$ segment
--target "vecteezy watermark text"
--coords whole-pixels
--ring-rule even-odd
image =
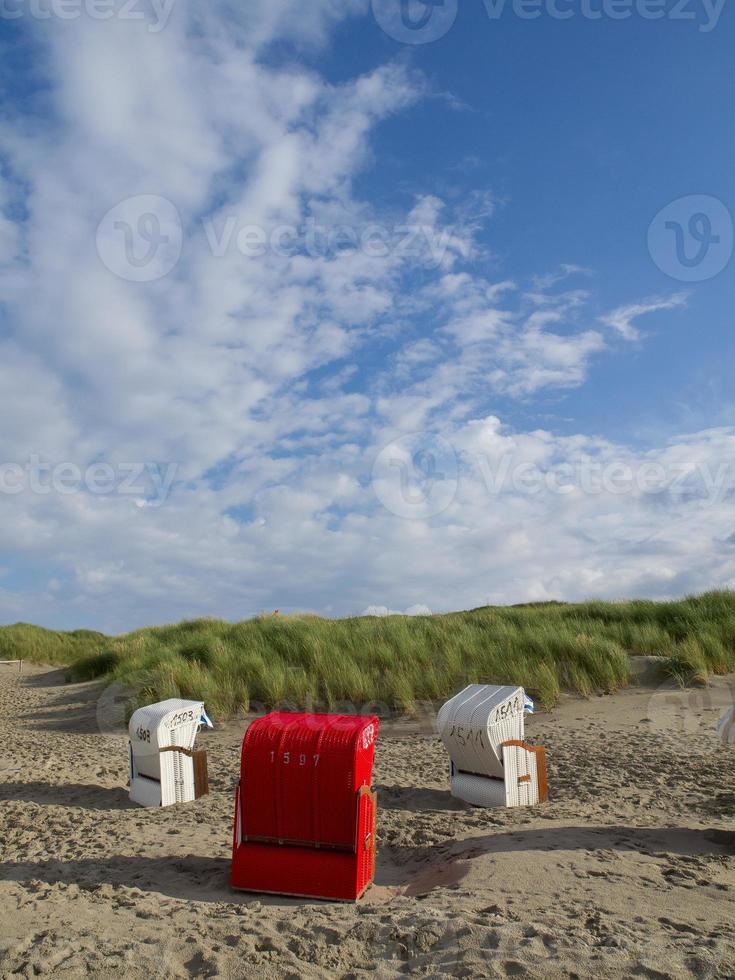
[[[546,492],[562,496],[578,493],[586,495],[621,495],[634,494],[646,496],[666,494],[672,497],[703,500],[708,503],[719,503],[735,483],[735,461],[721,463],[715,466],[699,462],[690,465],[670,466],[653,460],[630,463],[617,460],[602,462],[586,459],[544,468],[533,462],[515,462],[512,456],[504,456],[498,461],[491,461],[482,455],[475,457],[474,462],[489,493],[496,494],[510,491],[534,495]]]
[[[706,506],[718,505],[735,489],[735,459],[713,464],[700,461],[681,462],[676,465],[657,460],[598,460],[586,458],[545,465],[517,458],[513,453],[491,458],[482,454],[458,453],[443,436],[430,433],[415,433],[395,440],[380,451],[372,468],[372,487],[378,499],[388,511],[402,518],[422,520],[437,516],[453,505],[463,479],[473,486],[481,485],[490,498],[506,494],[532,496],[546,495],[561,496],[633,496],[642,498],[666,495],[673,502],[698,502]]]
[[[622,21],[637,17],[644,20],[655,21],[662,20],[694,22],[701,33],[709,33],[717,26],[727,0],[482,0],[489,21],[494,21],[513,16],[523,20],[535,20],[543,16],[556,20],[579,18],[595,21],[606,20]],[[415,45],[431,43],[447,35],[456,21],[459,10],[459,0],[371,0],[373,16],[384,33],[399,43]]]
[[[505,14],[511,12],[520,19],[533,20],[545,15],[552,19],[563,20],[579,17],[589,20],[625,20],[635,17],[648,20],[696,21],[699,32],[708,33],[716,27],[724,8],[726,0],[482,0],[490,20],[498,20]]]
[[[177,0],[0,0],[0,20],[12,21],[27,18],[43,21],[53,18],[66,21],[78,20],[84,17],[94,20],[103,21],[115,19],[122,21],[147,21],[149,33],[158,33],[166,27]]]
[[[409,222],[392,225],[373,223],[360,224],[340,223],[325,225],[310,216],[299,225],[281,224],[270,227],[251,223],[236,213],[205,218],[188,233],[191,238],[203,236],[212,257],[221,259],[234,255],[247,260],[255,260],[270,256],[286,259],[301,257],[328,261],[359,252],[369,259],[384,259],[390,256],[422,262],[428,268],[440,268],[449,249],[458,241],[456,229]],[[103,263],[113,274],[126,281],[146,283],[162,279],[177,266],[184,244],[184,229],[178,209],[170,200],[159,195],[143,194],[125,199],[111,208],[98,224],[96,235],[97,251]]]
[[[268,230],[258,225],[242,223],[237,216],[230,215],[217,227],[213,219],[208,218],[203,221],[207,241],[214,257],[221,258],[235,250],[247,258],[258,258],[271,254],[286,258],[303,255],[313,258],[329,258],[345,252],[360,252],[371,258],[385,258],[392,254],[405,257],[426,257],[430,265],[437,266],[441,264],[452,237],[451,229],[438,230],[432,226],[409,224],[389,226],[376,223],[359,226],[349,224],[323,225],[312,219],[306,219],[301,226],[282,224]]]
[[[38,455],[32,454],[25,463],[11,462],[0,464],[0,494],[10,496],[27,493],[45,496],[53,494],[68,496],[83,492],[96,496],[134,496],[142,505],[159,507],[166,501],[171,491],[178,469],[178,463],[125,462],[115,463],[97,461],[84,467],[68,461],[52,463],[45,461]]]

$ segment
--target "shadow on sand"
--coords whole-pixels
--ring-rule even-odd
[[[131,809],[136,808],[130,801],[127,788],[121,787],[107,788],[92,784],[72,784],[66,783],[59,785],[40,782],[0,782],[0,801],[12,801],[29,802],[41,805],[54,805],[102,811]]]
[[[488,835],[450,844],[407,848],[384,848],[379,851],[376,884],[396,894],[420,897],[439,887],[454,888],[469,870],[469,863],[477,858],[516,852],[563,850],[603,850],[636,851],[663,857],[681,855],[719,855],[735,853],[735,833],[712,829],[670,828],[641,828],[618,826],[596,827],[558,827]],[[0,862],[0,879],[20,882],[39,880],[52,884],[59,883],[76,884],[86,891],[102,885],[123,886],[191,901],[247,904],[258,900],[261,904],[292,906],[314,904],[315,900],[291,899],[233,892],[228,885],[230,859],[179,855],[168,857],[132,856],[14,863]]]
[[[31,727],[35,730],[73,734],[92,734],[100,731],[98,716],[98,702],[106,687],[104,680],[70,685],[65,682],[65,673],[63,669],[53,669],[40,674],[27,675],[22,678],[23,687],[48,690],[48,699],[42,708],[20,712],[18,718],[21,725]]]
[[[379,807],[389,810],[420,811],[455,811],[472,810],[471,806],[452,796],[449,790],[444,790],[429,788],[419,788],[415,789],[394,785],[376,785]]]

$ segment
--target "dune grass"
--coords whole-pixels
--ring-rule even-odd
[[[510,607],[489,607],[447,615],[329,620],[314,616],[259,617],[236,623],[205,619],[142,629],[115,639],[87,631],[60,633],[22,624],[0,628],[0,659],[19,658],[66,666],[70,681],[109,677],[132,688],[137,704],[175,696],[202,698],[219,717],[251,708],[291,703],[294,707],[335,708],[349,702],[361,710],[374,710],[376,702],[391,709],[409,709],[416,701],[446,698],[467,682],[519,683],[544,705],[553,705],[561,691],[588,694],[614,691],[631,681],[630,655],[660,656],[660,670],[683,683],[704,682],[709,674],[735,671],[735,592],[714,592],[673,602],[633,601],[612,603],[595,601],[578,604],[544,603]]]

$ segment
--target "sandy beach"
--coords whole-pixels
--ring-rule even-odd
[[[547,747],[551,800],[535,810],[485,811],[462,805],[449,795],[445,752],[427,724],[420,732],[386,724],[378,742],[375,781],[379,796],[379,849],[376,884],[356,906],[232,893],[228,887],[233,800],[244,721],[229,723],[199,737],[209,754],[211,795],[192,804],[164,810],[144,810],[128,802],[126,738],[114,711],[114,693],[97,684],[64,685],[62,671],[26,665],[22,676],[12,667],[0,668],[0,976],[205,977],[515,976],[538,977],[732,977],[735,960],[735,750],[723,747],[713,728],[733,696],[735,678],[717,678],[707,690],[633,689],[614,696],[564,700],[554,711],[528,719],[527,737]]]

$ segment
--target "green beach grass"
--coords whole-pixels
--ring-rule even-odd
[[[20,659],[67,667],[67,679],[79,681],[105,677],[135,689],[137,704],[177,696],[202,698],[212,712],[225,716],[248,710],[254,702],[266,707],[285,702],[327,708],[348,700],[359,707],[375,701],[399,710],[410,709],[414,702],[446,698],[467,682],[519,683],[544,706],[552,706],[562,691],[586,695],[617,690],[631,682],[631,655],[659,656],[661,674],[675,677],[681,684],[705,682],[709,674],[735,671],[735,592],[720,591],[671,602],[637,601],[533,604],[509,607],[489,607],[444,615],[330,620],[311,615],[263,616],[233,624],[208,618],[167,626],[145,628],[117,638],[88,631],[57,632],[23,624],[0,628],[0,659]]]

